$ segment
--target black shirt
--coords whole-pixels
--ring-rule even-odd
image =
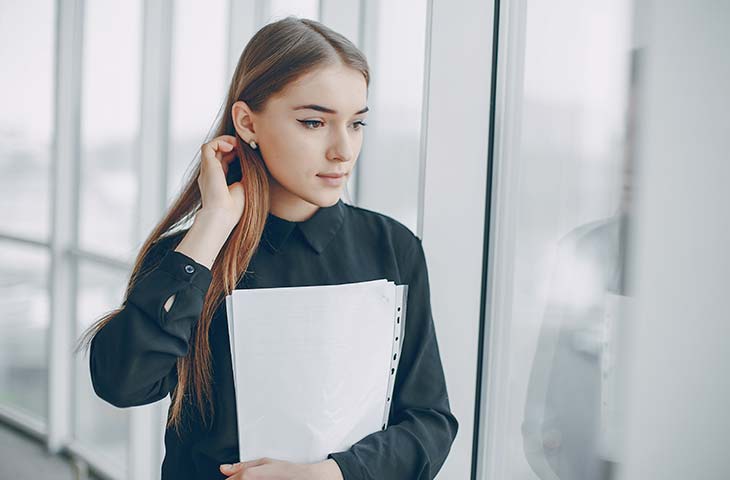
[[[405,329],[400,361],[395,380],[388,427],[366,436],[346,451],[328,454],[338,463],[345,480],[418,480],[433,479],[444,463],[458,430],[458,421],[451,412],[431,311],[428,274],[422,243],[406,226],[386,215],[344,203],[340,199],[337,204],[319,209],[305,222],[291,222],[269,214],[260,244],[237,288],[262,288],[338,284],[383,279],[409,285]],[[204,297],[212,279],[211,270],[174,249],[184,235],[184,231],[164,237],[155,243],[143,262],[143,276],[135,283],[120,311],[91,341],[90,369],[93,386],[98,396],[117,407],[127,407],[152,403],[170,394],[177,381],[176,359],[188,352],[192,331],[202,311]],[[223,301],[214,315],[209,332],[213,371],[213,397],[215,413],[212,423],[204,427],[197,410],[190,410],[180,438],[172,427],[165,432],[166,452],[161,471],[163,480],[210,480],[226,478],[219,470],[219,464],[239,461],[234,387],[225,306]],[[176,295],[169,312],[162,307],[171,294]]]

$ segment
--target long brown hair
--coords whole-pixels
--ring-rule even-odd
[[[192,397],[206,425],[206,405],[212,418],[214,409],[211,397],[211,364],[208,332],[214,313],[226,295],[231,293],[245,272],[261,238],[269,210],[269,186],[266,168],[259,150],[252,149],[237,135],[231,113],[232,105],[239,100],[244,100],[255,113],[263,110],[268,99],[304,74],[326,65],[341,64],[362,72],[369,87],[369,68],[365,56],[350,40],[317,21],[290,16],[264,26],[250,40],[241,54],[230,85],[222,114],[213,129],[214,133],[209,139],[222,135],[234,135],[238,138],[237,153],[240,165],[230,164],[228,184],[240,179],[244,187],[244,209],[240,220],[233,230],[212,265],[212,281],[205,298],[202,312],[191,338],[191,347],[186,356],[177,359],[178,382],[173,391],[173,398],[166,426],[179,429],[186,404],[185,397]],[[137,256],[126,289],[125,300],[141,273],[141,268],[153,244],[191,221],[202,205],[197,179],[200,173],[199,151],[192,170],[179,194],[144,242]],[[93,336],[123,309],[117,308],[101,317],[82,334],[76,351],[89,348]]]

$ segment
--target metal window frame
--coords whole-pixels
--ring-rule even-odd
[[[459,431],[446,461],[436,478],[490,478],[476,467],[494,458],[483,456],[480,446],[482,438],[492,438],[492,425],[484,422],[480,415],[484,400],[481,365],[492,353],[488,347],[492,320],[489,296],[496,288],[491,283],[494,260],[488,249],[494,227],[491,223],[492,169],[494,153],[490,140],[498,121],[494,117],[494,57],[497,1],[466,0],[458,4],[444,0],[428,0],[424,72],[424,93],[421,130],[418,211],[418,230],[428,262],[433,316],[449,393],[450,407],[459,420]],[[453,169],[457,157],[459,168]]]
[[[84,0],[58,0],[56,4],[57,16],[55,115],[52,171],[51,176],[52,202],[50,251],[51,263],[49,283],[51,307],[48,340],[48,426],[47,447],[50,452],[57,453],[70,442],[73,434],[74,364],[71,353],[75,331],[77,270],[76,262],[70,252],[78,246],[78,189],[80,174],[80,137]]]
[[[514,246],[516,242],[515,209],[519,207],[519,200],[504,189],[514,184],[514,178],[519,175],[520,165],[513,162],[515,145],[514,136],[518,134],[521,123],[521,87],[524,75],[525,36],[527,16],[527,0],[496,0],[495,20],[494,73],[492,85],[493,108],[491,113],[494,125],[490,136],[490,158],[495,172],[490,181],[494,187],[487,197],[490,204],[489,237],[485,239],[485,282],[482,316],[484,327],[480,348],[486,352],[480,358],[478,381],[481,387],[477,394],[478,414],[475,418],[480,434],[474,443],[476,477],[490,480],[500,478],[507,462],[502,451],[509,401],[510,365],[508,351],[513,294]]]

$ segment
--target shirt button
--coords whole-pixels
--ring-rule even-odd
[[[190,274],[192,274],[195,270],[193,266],[188,264],[188,265],[185,266],[185,271]]]

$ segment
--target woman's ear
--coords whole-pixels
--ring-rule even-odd
[[[252,140],[256,140],[253,117],[253,113],[245,102],[241,100],[234,102],[231,108],[231,113],[234,126],[237,133],[247,143]]]

